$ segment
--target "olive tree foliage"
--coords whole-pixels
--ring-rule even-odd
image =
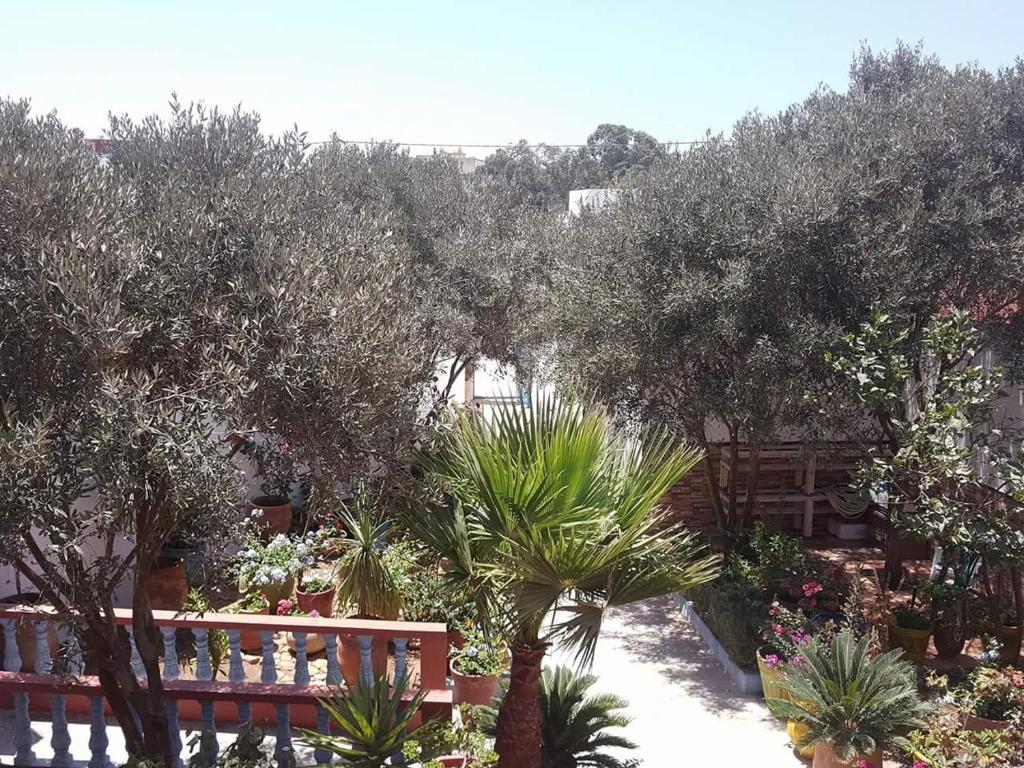
[[[54,117],[32,118],[26,103],[0,101],[0,403],[0,562],[11,564],[76,630],[133,753],[171,761],[158,661],[163,642],[154,624],[146,585],[165,541],[182,526],[206,543],[210,559],[242,533],[243,489],[224,436],[254,431],[279,435],[305,462],[332,477],[350,478],[362,472],[399,471],[416,434],[420,401],[431,376],[432,329],[424,319],[413,251],[380,211],[368,212],[330,190],[333,168],[312,161],[302,134],[266,137],[254,115],[173,106],[168,119],[111,119],[112,156],[102,161]],[[116,588],[127,579],[132,585],[132,627],[148,685],[140,686],[112,618]]]
[[[618,205],[573,221],[566,238],[565,258],[553,274],[551,322],[556,375],[561,381],[589,388],[628,415],[668,422],[697,443],[706,441],[712,423],[724,428],[733,469],[724,502],[720,504],[714,463],[706,461],[710,495],[722,527],[740,524],[750,516],[759,446],[795,429],[862,430],[859,422],[837,423],[823,352],[843,333],[868,319],[876,305],[912,318],[912,336],[919,339],[935,311],[949,303],[967,307],[983,300],[995,309],[1014,305],[1022,282],[1022,100],[1023,65],[993,74],[972,66],[949,70],[917,49],[901,46],[886,55],[863,49],[853,60],[849,89],[842,93],[823,88],[776,116],[748,114],[731,131],[655,164],[649,172],[630,177]],[[745,506],[739,510],[735,471],[740,441],[752,447]]]
[[[415,287],[427,336],[434,344],[428,355],[439,378],[434,387],[434,413],[448,401],[458,374],[484,357],[508,365],[523,365],[536,327],[533,322],[543,289],[549,228],[545,213],[520,207],[507,189],[491,186],[470,175],[462,174],[452,159],[442,154],[417,158],[391,144],[378,144],[365,149],[335,141],[318,148],[309,160],[321,181],[324,200],[343,199],[363,215],[384,216],[396,239],[407,246],[416,275]]]

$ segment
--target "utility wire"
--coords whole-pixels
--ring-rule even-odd
[[[465,148],[508,149],[521,147],[530,149],[545,148],[568,149],[583,148],[588,144],[507,143],[497,143],[491,144],[450,142],[446,143],[408,142],[385,140],[354,140],[340,138],[307,142],[312,145],[336,143],[364,146],[371,146],[379,144],[391,144],[402,147],[426,147],[443,148],[452,147]],[[667,148],[705,144],[707,140],[692,140],[690,141],[672,141],[656,142],[660,145]]]

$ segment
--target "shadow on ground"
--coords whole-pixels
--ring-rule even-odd
[[[696,697],[710,710],[720,713],[748,709],[758,699],[742,695],[734,686],[692,627],[684,618],[669,596],[628,605],[613,611],[606,626],[602,628],[602,638],[613,641],[622,648],[625,655],[643,663],[657,666],[659,674],[670,684],[685,689],[689,695]]]

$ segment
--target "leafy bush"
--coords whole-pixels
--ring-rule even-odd
[[[756,664],[756,652],[760,644],[760,631],[768,615],[768,608],[760,588],[723,576],[716,582],[695,588],[688,593],[698,614],[725,649],[733,661],[742,667],[753,668]]]
[[[464,626],[475,618],[475,606],[466,591],[451,581],[436,567],[414,571],[402,580],[401,584],[404,618],[409,621],[442,622],[452,629]]]
[[[924,727],[911,732],[908,738],[909,750],[914,756],[922,758],[930,768],[975,768],[979,766],[988,766],[992,768],[1008,768],[1024,763],[1024,738],[1021,734],[1006,730],[969,731],[963,728],[962,715],[956,708],[943,708],[936,711],[929,716]]]
[[[1008,666],[1003,668],[982,667],[973,672],[965,682],[966,695],[963,702],[974,714],[980,717],[995,720],[1006,720],[1016,717],[1024,717],[1024,672]]]

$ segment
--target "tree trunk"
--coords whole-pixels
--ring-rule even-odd
[[[540,768],[542,755],[542,726],[540,704],[540,680],[545,649],[520,645],[512,649],[511,679],[507,695],[503,701],[497,718],[495,748],[499,756],[499,768]]]
[[[748,474],[746,479],[745,494],[741,526],[744,529],[748,529],[751,525],[756,495],[759,483],[759,459],[760,447],[758,443],[752,442],[750,446],[750,451],[748,467]]]
[[[714,511],[717,525],[720,531],[724,533],[727,529],[727,523],[721,498],[718,485],[718,474],[712,457],[709,451],[705,448],[703,461],[705,468],[705,479],[708,495]]]
[[[726,512],[726,517],[730,527],[734,527],[737,523],[737,498],[739,457],[738,430],[730,424],[729,429],[729,451],[730,471],[728,485],[728,506]]]
[[[144,739],[144,753],[147,758],[163,760],[165,765],[172,766],[177,763],[172,759],[170,738],[163,693],[161,668],[159,663],[162,637],[155,623],[149,598],[148,583],[152,565],[152,558],[140,555],[135,582],[132,623],[136,647],[145,670],[147,685],[146,689],[136,686],[135,708],[141,725]]]
[[[124,657],[115,625],[103,626],[100,619],[94,623],[90,623],[83,636],[84,650],[95,663],[103,695],[109,705],[122,731],[125,742],[125,748],[129,755],[141,755],[145,746],[143,736],[135,720],[130,700],[132,682],[130,658]],[[127,667],[128,675],[119,667]]]
[[[1020,566],[1013,566],[1010,571],[1014,602],[1016,615],[1019,627],[1024,627],[1024,578],[1022,578],[1022,570]]]

